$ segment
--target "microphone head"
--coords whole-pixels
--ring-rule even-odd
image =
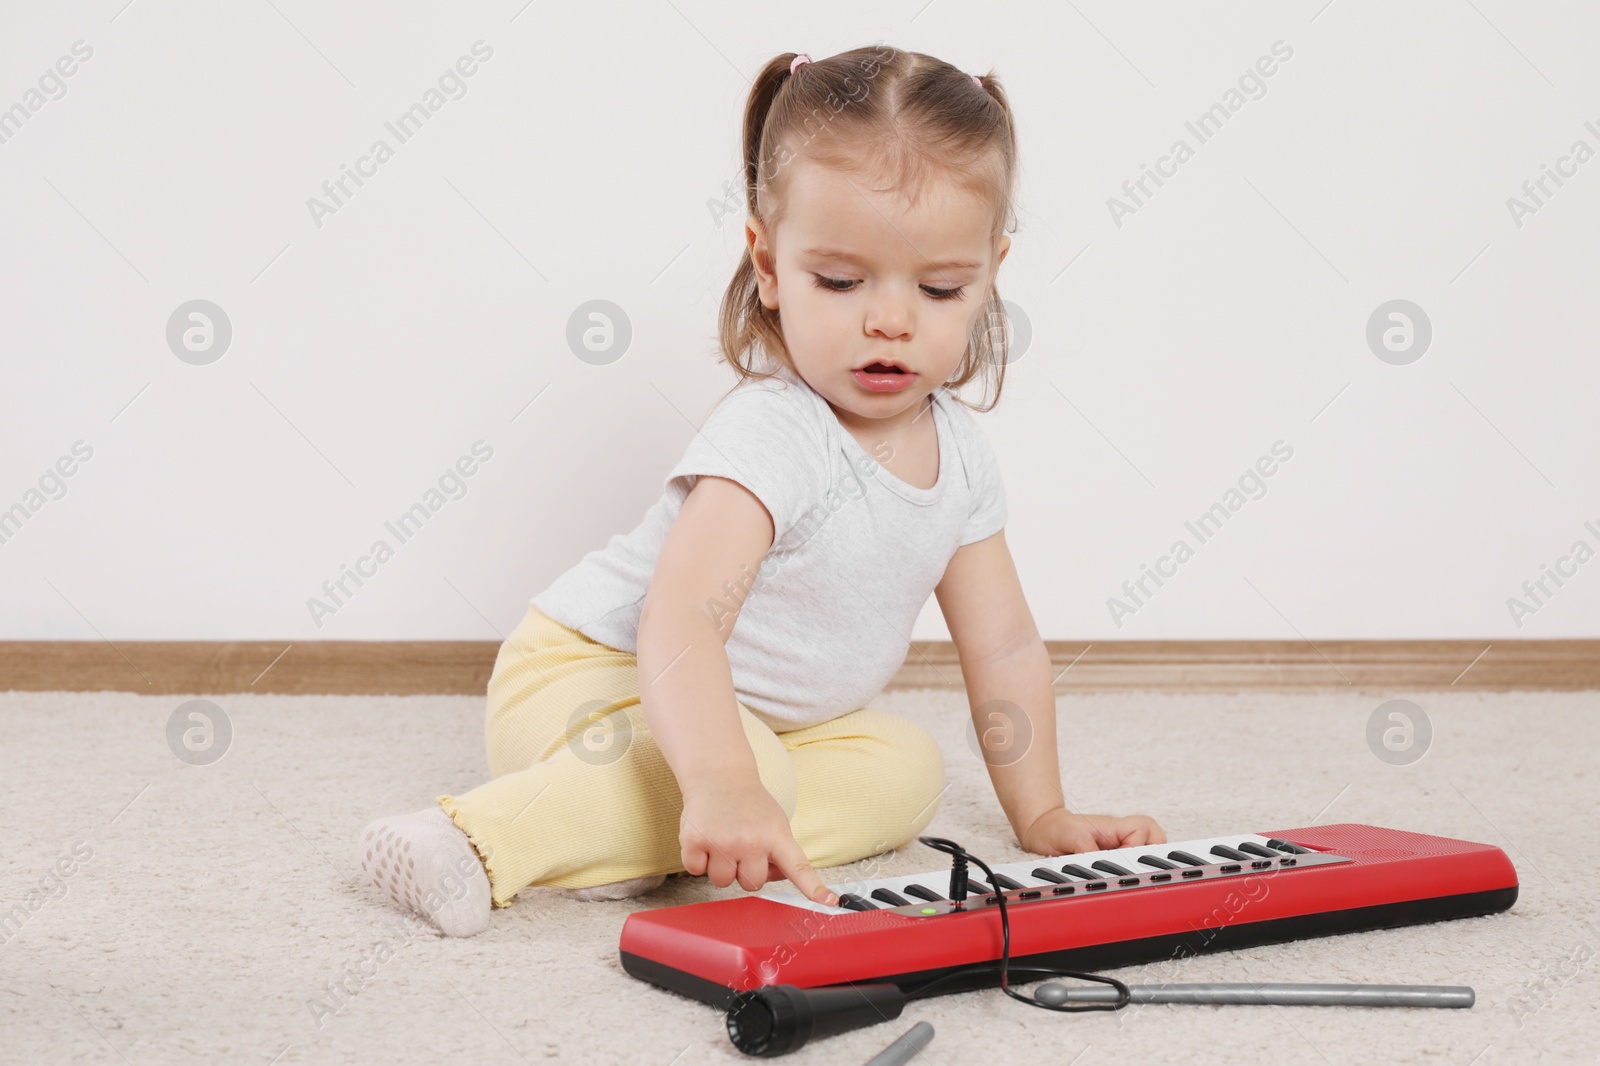
[[[731,1040],[737,1049],[747,1054],[760,1056],[784,1054],[805,1042],[795,1042],[795,1008],[789,998],[766,987],[759,990],[737,994],[729,1006],[726,1018],[726,1025]],[[793,986],[773,986],[785,990]],[[777,1044],[773,1040],[775,1033],[779,1036]]]
[[[775,985],[736,994],[728,1007],[726,1026],[733,1045],[746,1054],[767,1057],[786,1054],[803,1046],[813,1037],[831,1035],[899,1017],[905,1002],[904,992],[891,983],[801,989],[792,985]]]

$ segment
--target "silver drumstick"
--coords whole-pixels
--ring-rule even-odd
[[[1128,985],[1131,1003],[1185,1003],[1349,1006],[1470,1007],[1476,1002],[1473,988],[1465,986],[1311,983],[1190,983],[1186,984]],[[1048,1004],[1116,1002],[1118,990],[1108,985],[1069,987],[1052,981],[1037,988],[1034,998]]]
[[[867,1062],[864,1066],[901,1066],[924,1048],[931,1041],[934,1031],[932,1025],[926,1021],[919,1021],[912,1028]]]

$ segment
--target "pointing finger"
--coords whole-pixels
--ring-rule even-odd
[[[838,905],[838,896],[830,890],[817,874],[797,843],[791,842],[776,852],[774,858],[786,878],[805,896],[813,901],[830,905]]]

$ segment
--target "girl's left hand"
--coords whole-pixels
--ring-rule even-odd
[[[1035,854],[1054,855],[1165,843],[1167,838],[1159,825],[1148,815],[1119,816],[1072,813],[1058,807],[1039,817],[1020,835],[1019,842],[1024,849]]]

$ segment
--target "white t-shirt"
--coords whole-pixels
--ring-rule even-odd
[[[892,475],[839,423],[828,402],[791,371],[780,366],[780,379],[744,381],[718,404],[665,481],[663,495],[634,530],[589,553],[531,601],[552,618],[610,647],[636,653],[639,616],[661,546],[697,476],[714,475],[740,482],[764,504],[774,521],[774,542],[757,571],[730,569],[721,604],[729,614],[745,602],[726,644],[737,699],[777,733],[824,722],[864,706],[884,689],[905,661],[914,623],[958,547],[992,536],[1004,526],[1008,512],[1002,478],[988,441],[969,411],[938,389],[932,410],[939,446],[938,479],[932,488],[917,488]]]

